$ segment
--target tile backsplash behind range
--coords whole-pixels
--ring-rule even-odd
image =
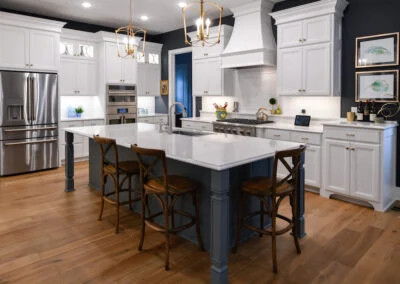
[[[143,96],[138,96],[137,99],[137,108],[138,114],[143,113],[150,114],[154,114],[155,112],[155,97],[151,96],[147,97]]]

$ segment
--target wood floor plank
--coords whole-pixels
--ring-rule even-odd
[[[88,187],[88,164],[84,162],[75,165],[75,176],[76,192],[64,193],[64,168],[0,179],[0,283],[209,283],[210,258],[208,253],[199,251],[195,245],[175,236],[171,236],[171,271],[164,271],[164,235],[147,230],[143,251],[137,251],[140,231],[140,217],[126,208],[121,209],[121,232],[117,236],[114,232],[115,211],[112,206],[106,205],[102,221],[97,221],[100,202],[98,193]],[[262,238],[255,237],[240,246],[236,255],[230,254],[229,271],[229,283],[269,283],[284,284],[311,283],[399,283],[400,243],[400,212],[391,211],[384,213],[376,212],[371,209],[336,200],[325,199],[316,194],[306,192],[306,237],[300,241],[302,255],[296,255],[292,237],[288,234],[278,237],[278,275],[272,274],[271,241],[266,235]],[[290,214],[288,203],[284,201],[281,208],[283,214]]]

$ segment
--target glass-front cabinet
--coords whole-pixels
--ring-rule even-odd
[[[90,59],[95,57],[94,46],[94,44],[90,43],[80,42],[76,40],[69,40],[61,39],[60,44],[60,55],[63,57],[70,57],[70,56]]]

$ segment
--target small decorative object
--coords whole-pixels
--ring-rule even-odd
[[[82,44],[80,47],[80,51],[79,56],[85,57],[86,55],[84,48],[84,47]]]
[[[356,72],[356,101],[358,102],[361,100],[373,100],[379,102],[398,102],[398,94],[399,70],[389,70],[387,71],[365,72]]]
[[[66,56],[70,55],[69,50],[67,45],[65,45],[65,47],[63,55],[68,55]]]
[[[383,105],[377,113],[375,120],[376,123],[381,123],[385,120],[383,119],[391,118],[395,117],[400,111],[400,104],[398,103],[387,103]]]
[[[223,120],[227,117],[227,113],[226,109],[228,105],[228,104],[226,101],[225,104],[222,106],[218,105],[215,103],[212,105],[215,107],[216,111],[216,116],[218,120]]]
[[[281,108],[280,105],[278,105],[276,111],[275,109],[275,114],[279,115],[282,114]]]
[[[355,112],[347,112],[347,121],[351,122],[354,121],[355,121]]]
[[[80,118],[81,117],[83,112],[84,112],[83,108],[80,106],[76,108],[75,107],[76,117]]]
[[[169,91],[169,85],[168,80],[162,80],[161,83],[161,89],[160,91],[161,95],[168,95]]]
[[[274,105],[275,106],[277,102],[276,98],[270,98],[269,102],[271,106],[271,114],[275,114],[276,113],[275,109]]]
[[[390,66],[394,66],[399,64],[399,60],[398,56],[399,52],[399,33],[398,32],[392,33],[370,36],[356,38],[356,63],[355,61],[356,68],[377,67]]]

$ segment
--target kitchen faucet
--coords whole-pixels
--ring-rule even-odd
[[[169,109],[168,118],[168,134],[172,134],[172,130],[173,126],[172,127],[173,120],[171,116],[173,112],[172,109],[173,107],[177,105],[181,106],[181,107],[183,111],[183,117],[187,117],[187,114],[184,105],[178,102],[172,103]]]

